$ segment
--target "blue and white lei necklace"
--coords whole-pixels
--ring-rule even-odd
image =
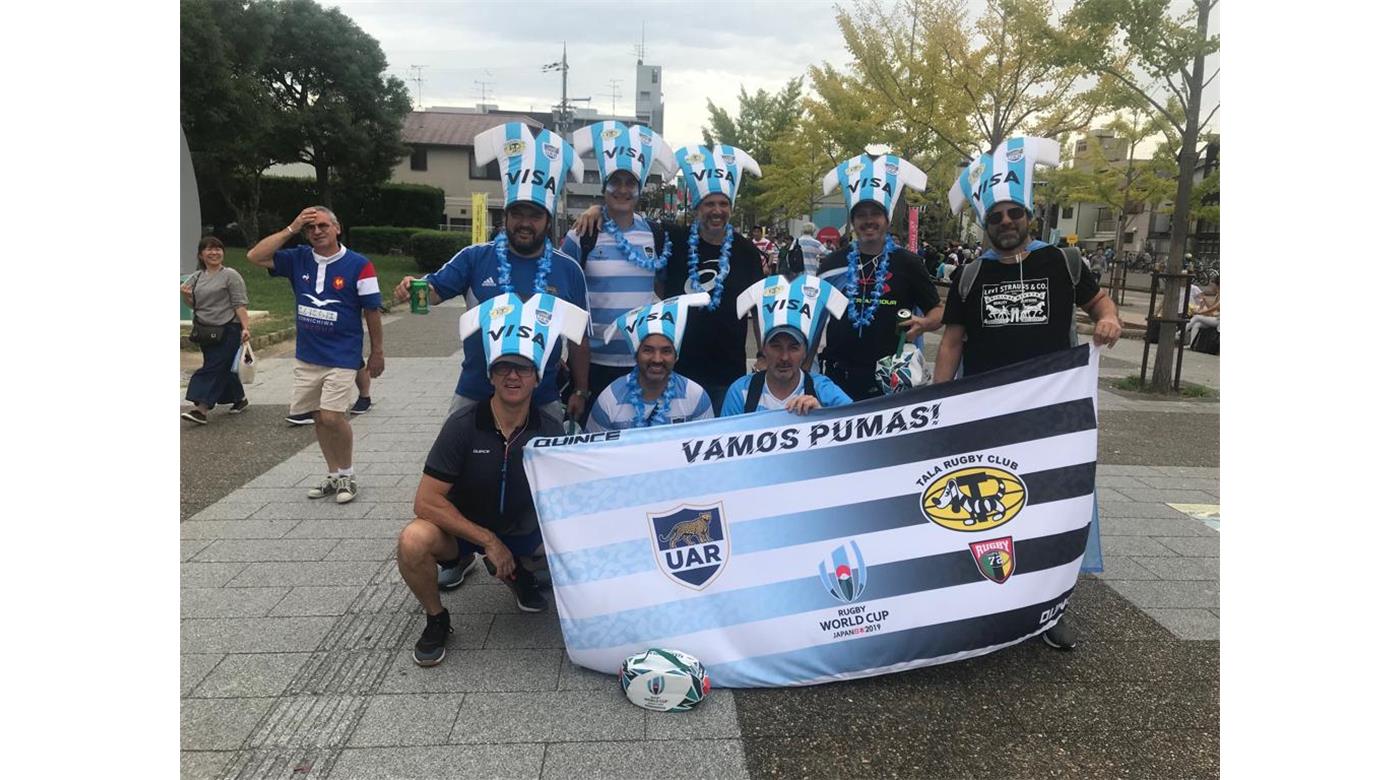
[[[664,247],[656,259],[650,260],[640,255],[637,251],[626,239],[623,233],[615,221],[604,211],[602,227],[614,240],[621,254],[629,261],[641,269],[651,271],[666,267],[672,252],[672,245],[669,235],[666,235]]]
[[[496,236],[494,243],[495,252],[498,260],[498,269],[496,279],[498,287],[505,293],[513,293],[515,289],[511,281],[511,269],[507,249],[508,242],[504,230]],[[552,242],[546,237],[544,244],[544,250],[538,262],[537,271],[534,281],[534,293],[547,293],[547,279],[552,266],[552,259],[553,249]]]
[[[882,286],[888,272],[889,256],[898,248],[891,237],[887,234],[884,246],[877,260],[868,303],[863,308],[856,303],[860,285],[859,275],[860,265],[860,255],[858,242],[853,240],[848,255],[848,269],[847,280],[843,291],[849,300],[848,309],[848,320],[859,333],[873,321],[879,304],[879,298],[883,291]]]
[[[648,415],[643,414],[645,406],[639,380],[640,366],[634,368],[628,376],[626,401],[634,407],[633,427],[638,428],[669,424],[670,420],[669,414],[672,401],[675,394],[674,384],[669,377],[653,411]]]
[[[733,239],[733,225],[726,225],[725,237],[718,260],[718,269],[710,295],[710,301],[706,308],[711,312],[719,307],[724,287],[723,283],[730,271],[730,256]],[[698,219],[692,226],[688,240],[689,250],[688,263],[689,279],[694,290],[700,290],[698,271],[699,267],[698,245],[699,241],[699,224]]]

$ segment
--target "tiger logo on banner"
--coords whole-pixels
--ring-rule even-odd
[[[1026,503],[1026,488],[1020,478],[1006,469],[981,465],[953,471],[932,482],[922,493],[922,509],[928,520],[953,531],[979,532],[998,527],[1010,522]]]

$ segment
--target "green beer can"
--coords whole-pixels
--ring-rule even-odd
[[[409,294],[411,310],[412,314],[420,314],[425,315],[429,313],[429,283],[424,279],[415,279],[410,282],[410,289]]]

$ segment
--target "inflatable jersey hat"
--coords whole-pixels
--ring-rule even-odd
[[[530,202],[540,206],[552,215],[564,176],[568,175],[578,182],[583,180],[584,166],[571,145],[560,136],[550,130],[541,130],[537,136],[532,135],[528,126],[517,121],[500,125],[478,134],[473,141],[477,166],[484,166],[493,161],[499,162],[505,207],[517,202]]]
[[[459,321],[459,336],[464,342],[475,333],[480,333],[488,366],[505,355],[522,355],[535,364],[537,375],[541,372],[560,335],[577,344],[585,334],[589,320],[587,312],[553,295],[538,293],[525,302],[513,293],[507,293],[487,300],[464,314]]]
[[[1018,136],[1006,139],[990,154],[984,154],[960,173],[948,193],[952,214],[958,214],[965,204],[972,204],[979,224],[985,224],[986,213],[998,202],[1009,201],[1023,205],[1028,211],[1032,209],[1033,169],[1036,164],[1055,166],[1060,162],[1060,146],[1054,139]]]
[[[648,336],[655,334],[663,335],[671,341],[679,355],[689,307],[708,306],[710,299],[707,293],[694,293],[673,297],[647,306],[635,308],[619,317],[609,325],[603,335],[604,344],[610,341],[616,333],[621,332],[627,336],[634,352],[640,349],[641,342]]]
[[[601,186],[605,186],[612,174],[618,171],[627,171],[637,178],[638,182],[644,184],[653,165],[657,166],[663,180],[669,181],[675,175],[677,167],[674,153],[662,137],[644,125],[628,126],[620,122],[608,120],[579,129],[572,134],[575,150],[580,155],[593,151],[599,165]]]
[[[848,212],[861,202],[873,202],[882,207],[887,216],[891,214],[904,186],[923,192],[927,184],[927,175],[920,169],[897,155],[888,153],[888,147],[872,145],[866,148],[866,153],[850,159],[830,171],[823,180],[823,193],[828,194],[839,186],[842,192]]]
[[[736,198],[743,171],[747,170],[754,175],[761,177],[762,173],[758,164],[747,152],[728,145],[719,144],[711,148],[697,145],[684,146],[675,150],[676,162],[693,205],[697,205],[707,194],[718,193],[725,195],[732,203]]]
[[[843,317],[848,307],[848,298],[833,286],[815,276],[801,275],[790,281],[783,275],[773,275],[750,286],[737,299],[737,315],[742,319],[751,308],[757,307],[762,340],[766,342],[771,331],[780,327],[793,328],[805,337],[805,346],[810,349],[816,345],[825,320],[823,314],[828,313],[834,317]]]

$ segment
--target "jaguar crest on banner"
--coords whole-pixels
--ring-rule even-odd
[[[724,522],[722,503],[704,507],[684,505],[662,514],[649,514],[652,541],[657,561],[663,574],[676,583],[697,590],[702,590],[716,579],[724,568],[729,556],[729,543]]]

